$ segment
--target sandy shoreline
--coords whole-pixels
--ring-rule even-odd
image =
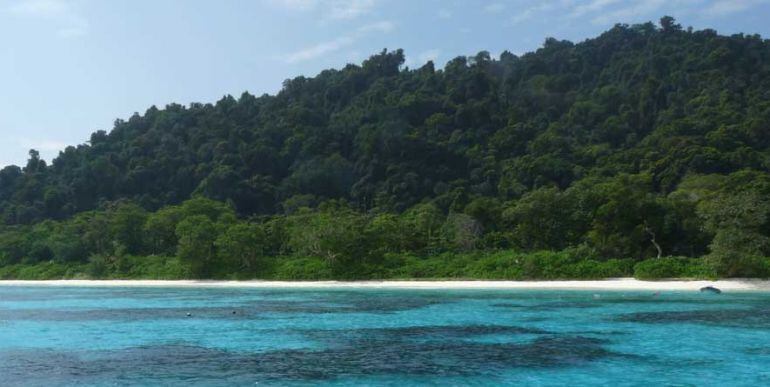
[[[696,291],[705,286],[714,286],[723,290],[736,291],[770,291],[770,280],[741,279],[708,281],[689,281],[683,280],[661,281],[642,281],[629,278],[616,279],[585,281],[471,281],[466,280],[450,281],[426,281],[422,280],[406,281],[402,280],[384,281],[226,281],[192,280],[48,280],[42,281],[0,280],[0,286],[59,286],[82,287],[173,287],[218,288],[361,288],[384,289],[558,289],[581,290],[639,290],[662,291]]]

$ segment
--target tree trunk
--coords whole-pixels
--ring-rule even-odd
[[[661,246],[657,243],[656,238],[655,232],[650,228],[646,222],[645,223],[644,228],[645,232],[647,232],[651,239],[651,243],[653,244],[657,251],[657,259],[661,259],[663,252]]]

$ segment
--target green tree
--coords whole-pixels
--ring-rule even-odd
[[[406,211],[402,216],[402,224],[411,231],[411,236],[409,239],[410,250],[415,251],[428,251],[440,249],[441,243],[441,228],[445,220],[445,218],[438,207],[433,204],[419,204]]]
[[[209,217],[202,215],[195,215],[186,218],[179,222],[176,227],[176,235],[178,240],[177,255],[191,266],[194,274],[200,277],[204,278],[212,272],[212,265],[215,254],[215,248],[214,243],[217,238],[216,227]]]
[[[700,204],[698,208],[698,213],[703,220],[704,227],[715,236],[709,246],[711,258],[716,262],[721,273],[729,276],[742,275],[751,275],[751,273],[740,273],[742,260],[752,257],[763,257],[770,256],[770,201],[767,196],[757,192],[748,191],[735,194],[721,194]]]
[[[125,249],[128,254],[137,254],[142,252],[144,245],[143,236],[143,228],[148,217],[146,211],[138,205],[131,203],[121,203],[110,213],[110,232],[115,243]]]
[[[260,225],[240,222],[228,227],[215,241],[215,245],[221,262],[230,262],[233,269],[238,272],[255,273],[260,269],[260,260],[265,253],[266,240],[267,236]]]
[[[593,186],[592,190],[599,203],[593,216],[592,227],[588,234],[589,241],[594,246],[606,257],[628,257],[641,258],[652,257],[665,253],[658,250],[659,246],[659,236],[663,221],[663,208],[660,203],[657,196],[651,193],[652,180],[650,175],[630,175],[622,174]]]
[[[451,213],[446,219],[443,229],[446,240],[451,248],[462,251],[469,251],[474,250],[479,242],[483,232],[483,228],[480,222],[471,216],[463,213]]]
[[[176,232],[177,225],[182,218],[182,213],[179,207],[174,206],[163,208],[149,215],[143,227],[143,231],[149,252],[155,254],[173,255],[176,250],[178,242]]]
[[[513,231],[514,242],[520,248],[529,250],[562,249],[578,241],[581,234],[575,233],[572,216],[575,209],[570,197],[556,188],[551,187],[538,189],[527,194],[504,211],[503,216],[505,221]]]
[[[306,212],[295,217],[289,230],[289,237],[288,244],[294,254],[300,256],[317,257],[325,259],[332,267],[335,273],[342,275],[350,275],[355,273],[367,259],[367,250],[368,242],[365,235],[362,231],[366,226],[366,218],[350,211],[341,211],[339,212]]]

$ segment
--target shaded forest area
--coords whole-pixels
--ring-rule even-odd
[[[33,150],[25,167],[10,166],[0,170],[0,277],[211,277],[308,279],[313,278],[598,278],[615,276],[662,277],[770,276],[770,74],[770,42],[756,35],[722,36],[711,30],[684,29],[668,16],[660,24],[618,25],[596,38],[576,44],[549,38],[538,51],[519,56],[506,52],[494,60],[487,52],[453,59],[439,70],[430,62],[417,69],[405,68],[403,51],[384,51],[359,64],[285,81],[278,95],[225,97],[214,104],[169,105],[116,121],[113,130],[93,133],[88,143],[65,149],[48,166]]]

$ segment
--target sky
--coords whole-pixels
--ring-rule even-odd
[[[126,118],[153,105],[162,107],[169,103],[213,102],[228,94],[239,96],[244,90],[256,95],[279,92],[283,80],[300,75],[312,76],[325,69],[356,63],[381,50],[403,48],[407,57],[406,66],[417,67],[432,59],[440,66],[458,55],[473,55],[485,49],[495,57],[505,49],[519,55],[539,48],[548,36],[577,42],[595,36],[618,23],[630,24],[657,20],[664,15],[674,16],[683,27],[712,28],[723,34],[744,33],[770,36],[770,0],[310,0],[0,0],[0,166],[25,164],[29,148],[37,149],[48,162],[66,146],[85,143],[95,130],[110,130],[116,118]]]

